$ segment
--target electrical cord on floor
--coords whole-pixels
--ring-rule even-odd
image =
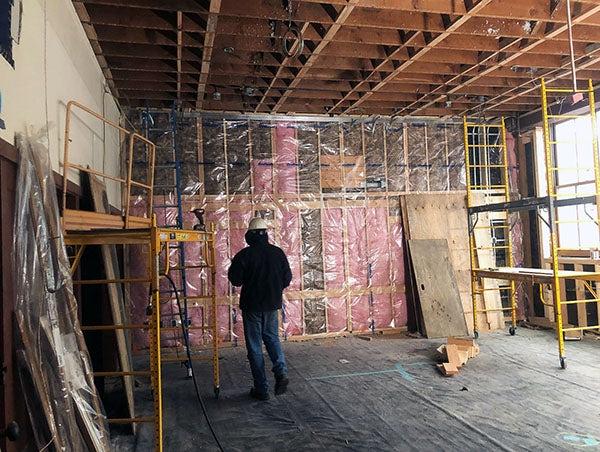
[[[224,449],[213,427],[207,412],[206,407],[200,393],[198,386],[191,356],[189,338],[189,332],[183,318],[182,309],[177,288],[172,278],[167,274],[162,274],[170,283],[174,291],[178,308],[182,330],[182,334],[184,339],[189,368],[191,372],[197,398],[201,406],[203,414],[205,418],[210,431],[220,451],[224,452]]]

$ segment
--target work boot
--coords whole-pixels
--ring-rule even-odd
[[[250,391],[250,396],[256,399],[261,401],[265,401],[269,400],[270,396],[269,396],[268,392],[262,392],[253,387]]]
[[[282,376],[276,377],[275,390],[274,389],[275,395],[280,395],[284,394],[287,390],[287,387],[289,383],[289,381],[288,376],[284,375]]]

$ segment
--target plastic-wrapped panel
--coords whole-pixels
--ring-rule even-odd
[[[237,304],[238,290],[231,287],[227,279],[227,270],[234,254],[245,246],[244,236],[249,220],[256,215],[268,221],[270,241],[285,250],[294,277],[284,296],[283,332],[289,336],[403,327],[407,319],[403,269],[402,228],[399,213],[399,196],[404,193],[464,190],[462,126],[435,122],[413,123],[383,119],[341,122],[329,121],[259,120],[252,118],[212,118],[181,118],[177,123],[176,143],[181,163],[182,212],[178,210],[176,189],[166,190],[155,197],[155,212],[160,225],[174,225],[181,214],[187,228],[196,223],[190,207],[205,208],[205,224],[216,229],[216,292],[218,299],[219,337],[226,341],[243,339],[241,313]],[[186,278],[187,295],[208,294],[208,275],[189,269]],[[154,134],[165,147],[172,140],[171,123],[158,114]],[[147,302],[147,291],[132,287],[134,317],[142,317]],[[207,325],[211,318],[200,306],[192,306],[190,313],[193,325]],[[132,251],[133,268],[144,268],[145,251]],[[192,344],[205,342],[206,337],[199,332],[192,334]],[[145,346],[146,340],[143,333],[136,335],[136,348]],[[177,313],[173,300],[166,299],[164,310]],[[194,249],[186,251],[186,263],[194,262]],[[157,175],[167,181],[167,170],[157,167]],[[143,202],[142,195],[131,198],[134,208]],[[167,150],[158,158],[165,163],[169,157]],[[172,255],[173,264],[178,261],[177,253]]]

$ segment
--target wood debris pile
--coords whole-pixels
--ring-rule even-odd
[[[473,339],[469,339],[450,337],[447,340],[447,344],[442,345],[436,350],[443,356],[446,362],[436,365],[443,375],[449,377],[456,375],[461,367],[466,364],[468,360],[477,356],[480,351],[479,346],[475,343]]]

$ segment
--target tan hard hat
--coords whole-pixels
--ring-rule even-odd
[[[264,219],[260,218],[261,217],[256,217],[251,220],[248,227],[248,230],[262,230],[267,229],[267,224]]]

